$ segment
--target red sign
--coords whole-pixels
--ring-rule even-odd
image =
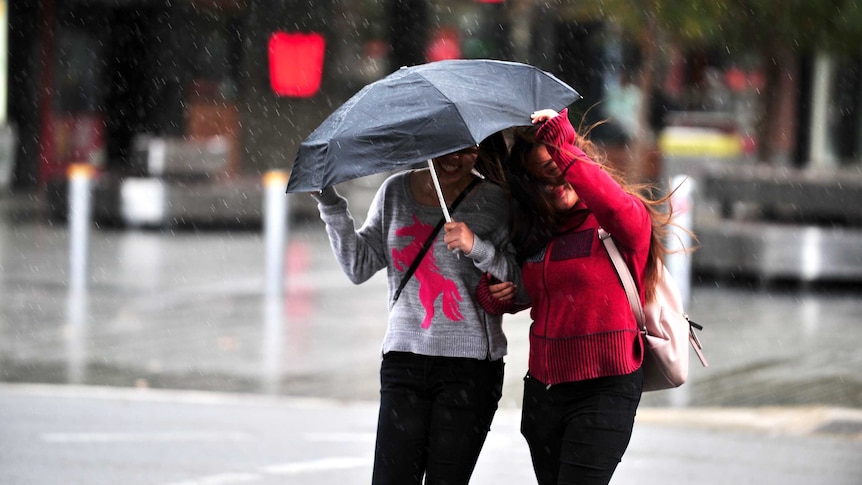
[[[432,35],[432,39],[426,50],[426,57],[429,62],[461,58],[460,38],[458,32],[453,28],[442,27]]]
[[[325,47],[325,38],[319,33],[297,33],[275,32],[270,38],[268,47],[270,80],[273,91],[280,96],[299,97],[310,97],[317,93],[321,84]]]

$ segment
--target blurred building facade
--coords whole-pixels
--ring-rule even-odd
[[[299,144],[328,114],[362,87],[403,66],[451,58],[493,58],[531,63],[554,74],[584,95],[570,110],[572,118],[594,128],[589,135],[605,147],[612,162],[645,181],[659,181],[681,173],[695,176],[701,184],[696,230],[703,244],[694,265],[705,271],[810,279],[829,277],[862,280],[862,212],[857,203],[862,183],[862,56],[836,58],[819,52],[801,56],[780,75],[773,132],[767,135],[777,148],[772,160],[757,160],[753,114],[765,88],[763,69],[744,55],[733,58],[722,46],[677,46],[663,53],[662,66],[648,66],[642,50],[624,39],[616,25],[575,13],[574,2],[519,0],[35,0],[0,2],[0,15],[8,31],[8,112],[0,145],[14,147],[14,190],[35,191],[53,215],[64,216],[66,171],[71,164],[86,163],[97,166],[94,217],[133,226],[162,226],[180,223],[261,223],[261,178],[268,170],[290,170]],[[639,69],[653,67],[660,76],[650,85],[637,84]],[[358,215],[377,185],[372,181],[363,195],[351,197]]]
[[[231,148],[217,169],[223,176],[258,175],[271,168],[289,168],[299,142],[336,106],[363,86],[400,66],[424,62],[426,58],[473,57],[507,58],[498,19],[504,12],[501,3],[431,2],[412,0],[363,1],[332,0],[316,2],[284,0],[40,0],[9,4],[9,40],[10,120],[19,134],[15,173],[16,187],[41,187],[63,178],[68,164],[86,161],[107,172],[139,175],[147,169],[135,153],[142,140],[156,138],[194,142],[218,137]],[[320,84],[311,94],[281,96],[272,85],[270,41],[275,33],[319,35],[325,43]],[[296,63],[309,54],[300,50],[286,53],[279,62]]]
[[[528,1],[328,0],[313,2],[293,0],[35,0],[9,4],[9,118],[18,133],[14,183],[19,188],[43,187],[63,177],[69,163],[88,162],[107,172],[138,176],[148,169],[135,152],[150,138],[201,142],[217,136],[230,150],[214,170],[224,176],[257,175],[271,168],[290,168],[298,143],[335,107],[363,86],[402,66],[449,58],[498,58],[532,63],[553,73],[577,88],[585,100],[572,109],[597,121],[606,117],[600,106],[621,70],[621,49],[601,22],[574,21],[549,3]],[[269,43],[275,33],[320,35],[325,43],[320,85],[311,95],[283,96],[273,90]],[[611,141],[624,134],[618,125],[610,122],[595,133]]]
[[[585,97],[569,110],[589,123],[605,121],[591,134],[612,149],[626,145],[637,129],[632,112],[640,98],[649,97],[652,108],[644,120],[656,134],[669,125],[702,125],[736,135],[732,141],[718,140],[716,147],[740,157],[753,154],[750,117],[762,79],[758,69],[727,58],[720,48],[672,52],[668,57],[671,65],[653,93],[636,93],[631,75],[637,68],[640,55],[622,41],[612,25],[573,16],[566,2],[537,2],[530,0],[322,0],[28,0],[8,4],[8,120],[18,134],[13,184],[19,188],[42,188],[63,179],[69,163],[87,162],[114,176],[146,176],[153,163],[146,149],[184,152],[178,163],[195,165],[186,156],[194,150],[216,154],[197,163],[207,177],[219,180],[258,175],[270,169],[290,169],[298,145],[331,111],[361,87],[404,65],[450,58],[499,58],[531,63],[549,71],[575,87]],[[862,66],[858,59],[830,60],[811,56],[787,74],[782,90],[784,124],[772,135],[779,141],[785,166],[804,167],[810,164],[840,167],[859,164],[862,151]],[[299,95],[283,94],[274,87],[273,61],[285,64],[287,77],[303,80],[309,63],[321,62],[319,84]],[[323,55],[316,62],[302,45],[273,60],[272,37],[278,34],[316,36],[323,40]],[[695,151],[710,147],[699,141]]]

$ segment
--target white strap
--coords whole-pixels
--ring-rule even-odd
[[[603,243],[618,274],[626,293],[628,300],[640,328],[646,333],[645,317],[636,286],[631,274],[622,256],[609,233],[600,227],[598,231],[599,238]]]

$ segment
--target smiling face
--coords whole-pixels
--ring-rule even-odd
[[[565,211],[572,208],[579,201],[579,197],[571,185],[565,181],[556,164],[552,159],[546,147],[541,144],[537,144],[528,154],[525,161],[525,169],[534,180],[539,181],[542,192],[546,199],[559,211]]]
[[[478,155],[478,147],[471,147],[459,151],[437,157],[433,159],[434,167],[441,185],[453,185],[471,177],[471,172],[475,166]]]

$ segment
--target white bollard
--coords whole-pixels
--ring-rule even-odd
[[[287,216],[288,212],[287,196],[285,190],[288,179],[287,173],[282,171],[268,171],[263,178],[264,204],[263,211],[264,221],[265,243],[266,286],[265,293],[267,297],[281,296],[284,288],[283,278],[284,268],[284,255],[288,220]]]
[[[282,372],[282,361],[285,338],[284,298],[263,298],[263,325],[262,358],[261,375],[262,391],[266,394],[279,395]]]
[[[67,171],[68,179],[68,222],[70,246],[70,270],[68,280],[68,285],[71,290],[85,290],[88,285],[89,247],[89,236],[92,212],[92,200],[91,193],[92,183],[95,173],[95,168],[89,164],[82,163],[70,165]]]
[[[666,255],[665,260],[665,265],[677,284],[682,298],[683,307],[688,308],[690,302],[692,269],[691,256],[682,249],[693,247],[693,239],[685,230],[692,231],[693,225],[694,197],[696,186],[695,181],[685,175],[678,175],[672,179],[670,189],[675,191],[671,197],[670,204],[673,211],[673,222],[680,227],[671,226],[671,233],[666,244],[671,251],[676,251]]]
[[[87,345],[89,334],[88,326],[89,310],[89,297],[86,289],[73,289],[68,292],[66,310],[66,326],[64,330],[66,353],[66,366],[67,384],[85,384],[87,377],[87,368],[88,352]]]

